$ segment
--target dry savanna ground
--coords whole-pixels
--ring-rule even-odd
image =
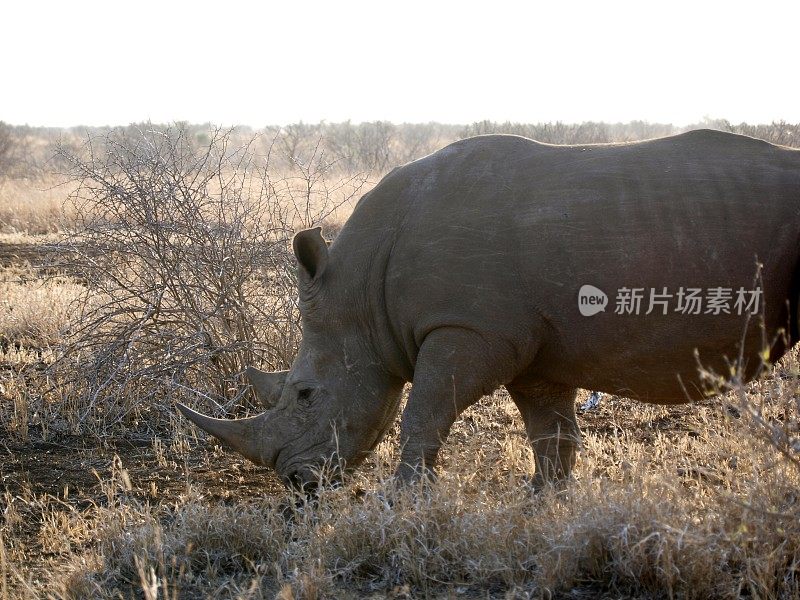
[[[350,167],[328,171],[310,159],[274,174],[253,176],[251,162],[195,162],[197,151],[168,136],[166,147],[144,135],[145,145],[128,154],[109,144],[100,162],[81,157],[71,178],[58,175],[0,180],[0,598],[413,598],[792,598],[800,596],[800,441],[798,437],[800,361],[793,352],[753,384],[721,383],[724,395],[701,403],[671,407],[649,406],[614,397],[579,413],[584,440],[574,477],[564,489],[533,493],[528,483],[535,469],[521,420],[508,396],[500,390],[462,414],[444,448],[438,482],[414,489],[396,490],[388,477],[397,461],[397,426],[358,473],[312,500],[287,492],[274,475],[219,447],[174,414],[176,399],[219,414],[247,414],[258,409],[238,375],[244,360],[278,368],[290,360],[298,340],[291,262],[285,243],[294,228],[319,223],[333,236],[355,200],[375,182],[376,173],[356,177]],[[219,314],[218,305],[233,293],[255,298],[253,304]],[[220,255],[230,271],[224,285],[219,283]],[[195,307],[187,310],[180,286],[188,288]]]

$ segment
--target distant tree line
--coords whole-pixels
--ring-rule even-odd
[[[471,136],[498,133],[520,135],[550,144],[579,144],[632,141],[667,136],[691,129],[708,128],[750,135],[781,145],[800,147],[800,125],[780,121],[761,125],[735,124],[723,119],[707,120],[685,127],[639,121],[623,123],[587,122],[575,124],[559,122],[541,124],[481,121],[466,125],[455,125],[436,123],[409,123],[397,124],[386,121],[355,123],[349,121],[338,123],[298,123],[282,126],[268,126],[258,130],[244,126],[232,127],[230,133],[230,152],[247,145],[269,160],[273,168],[289,170],[308,165],[310,161],[325,161],[330,168],[350,173],[363,172],[378,176],[396,166],[428,154],[453,141]],[[64,129],[8,125],[0,120],[0,178],[35,178],[65,169],[60,158],[65,154],[56,150],[67,148],[73,155],[80,154],[87,138],[100,138],[112,131],[135,134],[144,130],[180,130],[196,141],[198,149],[204,148],[214,127],[210,124],[177,123],[166,126],[148,123],[131,124],[125,127],[76,127]],[[103,151],[94,146],[93,151]]]

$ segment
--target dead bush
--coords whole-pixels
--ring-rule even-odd
[[[257,156],[251,145],[233,146],[229,130],[210,130],[205,144],[181,127],[128,128],[89,138],[81,155],[62,156],[78,185],[69,202],[78,227],[55,246],[56,256],[67,257],[69,271],[80,274],[85,283],[85,293],[73,304],[74,316],[60,359],[50,368],[57,401],[68,400],[79,408],[72,424],[110,425],[138,413],[143,400],[147,408],[171,408],[173,398],[196,399],[198,395],[217,412],[229,411],[249,394],[240,374],[248,363],[277,369],[291,362],[300,339],[294,264],[289,241],[296,229],[323,223],[358,192],[364,180],[357,177],[328,186],[325,156],[317,152],[309,162],[279,177],[270,171],[268,156]]]

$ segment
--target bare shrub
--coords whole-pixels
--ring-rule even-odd
[[[302,122],[287,125],[274,132],[272,139],[278,143],[279,157],[285,158],[288,162],[286,166],[290,166],[294,164],[306,162],[307,157],[320,139],[322,135],[322,124],[309,124]]]
[[[392,143],[395,136],[396,126],[389,122],[381,121],[353,125],[348,121],[343,123],[327,126],[326,131],[327,143],[336,157],[343,161],[345,168],[351,171],[361,169],[379,173],[385,172],[389,166],[393,157],[392,148]]]
[[[290,364],[300,339],[293,258],[288,243],[295,229],[322,223],[359,191],[363,181],[354,176],[345,184],[327,187],[325,157],[320,155],[294,173],[275,177],[265,157],[256,156],[249,145],[236,147],[230,143],[230,131],[211,130],[207,142],[180,126],[116,131],[87,141],[86,160],[70,155],[65,156],[79,185],[70,200],[78,227],[55,247],[58,255],[68,257],[68,268],[85,279],[85,294],[74,304],[75,316],[61,358],[51,370],[60,397],[80,407],[74,424],[108,425],[139,413],[143,399],[148,409],[170,407],[174,397],[191,398],[198,394],[217,411],[226,411],[246,398],[248,391],[239,374],[248,363],[276,368]]]

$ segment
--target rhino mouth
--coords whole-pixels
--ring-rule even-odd
[[[313,496],[317,494],[320,486],[318,478],[314,477],[312,473],[306,469],[301,468],[291,471],[282,477],[283,483],[290,489],[304,495]]]
[[[288,456],[285,448],[280,450],[276,458],[276,469],[285,485],[293,489],[301,488],[305,490],[311,487],[317,487],[320,480],[319,472],[324,470],[326,480],[335,480],[341,477],[340,469],[336,468],[330,469],[324,469],[328,465],[338,465],[338,455],[335,449],[330,447],[329,442],[323,441]],[[311,456],[315,458],[306,458]]]

